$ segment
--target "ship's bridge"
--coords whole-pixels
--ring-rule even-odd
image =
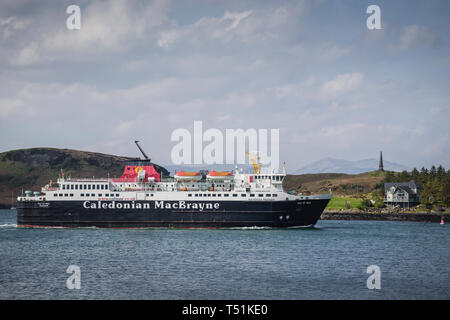
[[[266,190],[271,189],[275,191],[282,191],[282,183],[286,175],[285,173],[254,173],[250,174],[246,173],[241,173],[237,170],[234,180],[237,188],[243,188],[253,190]]]

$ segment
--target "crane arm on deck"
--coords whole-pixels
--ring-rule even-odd
[[[143,155],[145,159],[146,160],[151,161],[150,157],[149,159],[148,157],[139,144],[139,141],[135,140],[137,141],[134,141],[137,146]]]
[[[256,160],[251,156],[249,152],[246,152],[246,154],[251,162],[254,169],[254,173],[256,174],[260,174],[260,173],[261,163],[260,165],[257,161],[259,158],[259,156],[256,156]]]

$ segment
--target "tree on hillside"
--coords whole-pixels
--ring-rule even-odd
[[[437,169],[437,174],[436,172],[437,177],[441,179],[444,178],[445,174],[446,174],[445,170],[442,165],[438,165],[440,166]]]
[[[431,177],[432,178],[436,177],[437,173],[436,167],[433,165],[430,169],[429,173]]]
[[[423,166],[420,172],[420,178],[419,182],[423,184],[425,184],[426,181],[428,177],[428,170],[425,168]]]
[[[450,207],[450,175],[443,176],[442,183],[439,184],[438,189],[438,194],[439,202],[443,205],[449,207]]]
[[[398,176],[399,179],[403,181],[408,181],[410,180],[410,176],[406,170],[403,170]]]
[[[395,180],[395,176],[394,172],[390,171],[387,171],[386,174],[384,181],[384,182],[388,183],[390,182],[394,182]]]
[[[419,171],[415,168],[414,168],[411,173],[411,176],[412,180],[416,181],[417,183],[419,180],[419,175],[420,175]]]
[[[433,205],[435,201],[435,199],[433,195],[433,189],[432,180],[430,179],[424,184],[423,189],[421,196],[421,203],[428,206],[431,205]]]

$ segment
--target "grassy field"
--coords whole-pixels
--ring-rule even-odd
[[[356,208],[362,203],[361,199],[344,198],[338,197],[333,197],[330,201],[326,208],[327,209],[347,209],[346,206],[346,202],[350,202],[350,208]]]

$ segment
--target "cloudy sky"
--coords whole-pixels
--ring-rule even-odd
[[[365,1],[361,0],[319,1],[222,1],[202,0],[170,1],[109,0],[105,1],[57,1],[11,0],[0,2],[0,152],[18,148],[45,147],[69,148],[131,156],[139,155],[133,142],[136,138],[155,162],[170,165],[173,143],[169,137],[177,127],[193,131],[194,120],[202,120],[204,129],[275,128],[280,130],[280,158],[293,170],[325,157],[353,160],[377,157],[382,149],[385,159],[412,167],[440,164],[450,168],[450,36],[450,1]],[[81,30],[68,30],[66,9],[71,3],[81,7]],[[381,30],[368,30],[366,8],[374,3],[381,8]]]

